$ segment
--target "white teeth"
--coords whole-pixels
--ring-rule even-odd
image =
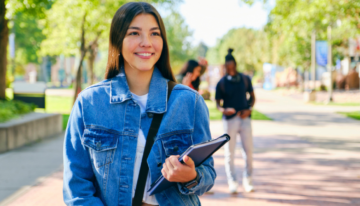
[[[143,56],[151,56],[153,54],[149,53],[137,53],[138,55]]]

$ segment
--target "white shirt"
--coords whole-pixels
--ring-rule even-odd
[[[134,170],[132,193],[132,197],[134,197],[139,174],[143,155],[145,147],[146,141],[146,139],[143,133],[142,129],[140,129],[139,132],[137,144],[136,155]],[[150,173],[149,171],[146,183],[145,188],[143,199],[143,202],[154,205],[159,205],[154,195],[149,197],[149,193],[146,191],[150,188],[151,182]],[[141,111],[141,114],[145,113],[146,105],[148,97],[148,94],[140,96],[136,95],[132,93],[133,98],[137,103],[140,107]]]

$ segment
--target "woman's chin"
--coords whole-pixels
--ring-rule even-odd
[[[155,66],[143,66],[139,67],[136,67],[136,68],[138,71],[143,72],[152,71],[154,67]]]

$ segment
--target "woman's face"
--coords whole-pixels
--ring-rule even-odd
[[[200,76],[201,68],[201,66],[198,66],[194,68],[192,78],[191,80],[194,81]]]
[[[162,39],[159,26],[155,18],[150,14],[140,14],[133,19],[128,29],[125,37],[123,40],[122,51],[121,55],[123,55],[125,67],[142,71],[148,71],[153,69],[155,64],[160,58],[163,47],[163,39]]]

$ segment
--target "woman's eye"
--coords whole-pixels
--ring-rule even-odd
[[[151,34],[154,36],[160,36],[160,33],[159,32],[155,32]]]
[[[138,35],[138,32],[132,32],[130,33],[128,34],[130,35]]]

